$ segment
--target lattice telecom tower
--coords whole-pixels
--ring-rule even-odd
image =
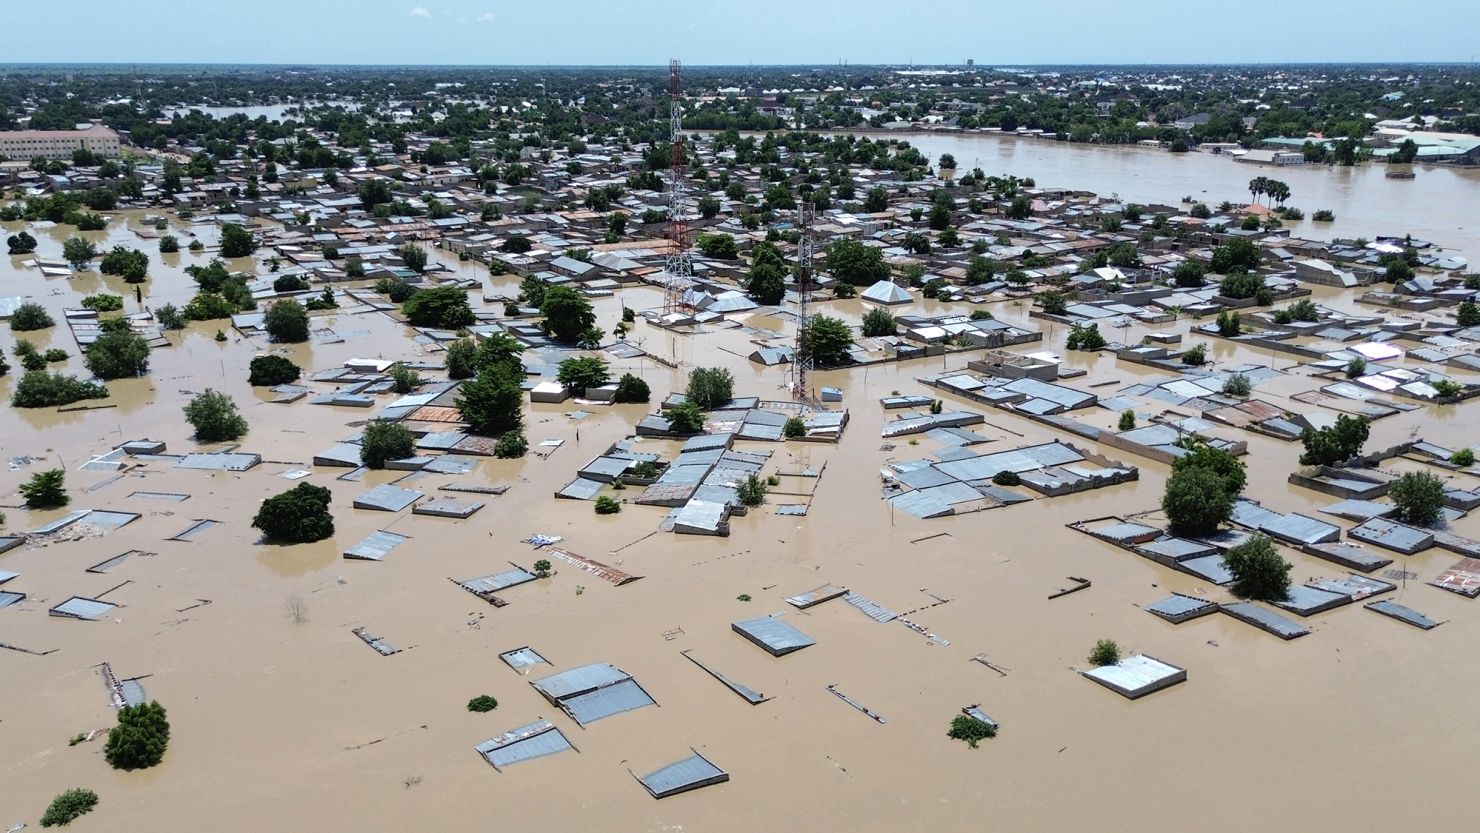
[[[692,286],[692,265],[688,249],[688,227],[684,202],[684,178],[686,163],[685,140],[682,132],[681,67],[679,60],[675,59],[669,61],[671,102],[670,126],[671,161],[668,180],[669,214],[667,237],[674,245],[666,263],[667,279],[664,302],[664,316],[671,315],[686,307],[687,295]]]
[[[798,402],[809,405],[813,400],[810,389],[811,374],[815,364],[810,338],[809,294],[813,270],[813,241],[811,233],[813,205],[804,199],[798,203],[798,226],[800,235],[797,252],[797,264],[795,269],[796,285],[799,297],[799,304],[796,341],[792,363],[792,393]]]

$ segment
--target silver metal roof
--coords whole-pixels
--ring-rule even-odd
[[[593,663],[564,671],[532,682],[533,686],[547,697],[557,700],[612,685],[631,679],[629,675],[609,663]]]
[[[4,608],[21,601],[26,598],[26,594],[18,592],[6,591],[0,591],[0,608]]]
[[[1341,527],[1297,513],[1292,513],[1276,519],[1272,519],[1260,524],[1259,529],[1273,537],[1290,542],[1309,544],[1326,543],[1340,539]]]
[[[656,704],[636,681],[629,678],[622,681],[587,692],[563,698],[559,702],[560,707],[573,719],[583,725],[618,714]]]
[[[380,530],[373,533],[344,552],[344,557],[348,558],[368,560],[380,560],[393,549],[408,539],[407,536],[392,532]]]
[[[639,782],[656,798],[660,798],[690,790],[728,781],[729,775],[699,754],[695,754],[689,757],[665,766],[638,778]]]
[[[1440,623],[1415,610],[1388,600],[1379,600],[1367,603],[1366,608],[1426,630],[1437,627]]]
[[[561,752],[573,747],[559,729],[546,720],[537,722],[517,728],[475,746],[475,750],[496,769],[516,763]]]
[[[500,658],[513,669],[519,670],[548,662],[538,652],[528,646],[500,653]]]
[[[423,492],[399,488],[389,483],[374,487],[353,500],[353,507],[359,509],[397,512],[402,510],[424,496]]]
[[[762,617],[732,623],[732,629],[769,652],[778,657],[815,644],[815,641],[788,623],[771,617]]]
[[[536,580],[536,575],[516,567],[499,573],[458,582],[461,586],[475,593],[490,593]]]
[[[1221,611],[1238,619],[1287,640],[1306,635],[1310,633],[1309,629],[1290,619],[1272,611],[1249,602],[1237,602],[1220,605]]]
[[[583,500],[589,500],[595,497],[604,485],[602,482],[578,477],[557,492],[556,496],[561,498]]]
[[[186,455],[175,464],[179,468],[205,470],[245,471],[259,464],[261,460],[260,455],[247,453],[193,453]]]
[[[54,616],[92,620],[98,620],[106,615],[117,606],[104,601],[78,596],[74,596],[50,609],[49,614]]]

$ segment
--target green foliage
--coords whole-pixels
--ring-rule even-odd
[[[428,256],[426,250],[413,244],[406,244],[395,250],[407,267],[418,273],[424,272],[428,261]]]
[[[1172,272],[1172,277],[1176,286],[1186,288],[1196,288],[1204,285],[1205,270],[1202,264],[1196,261],[1188,260],[1179,264]]]
[[[282,300],[274,303],[268,307],[264,317],[263,328],[268,334],[272,341],[280,343],[297,343],[307,341],[309,336],[309,318],[304,307],[295,300]]]
[[[476,375],[477,371],[476,359],[478,351],[477,345],[470,339],[463,338],[452,342],[448,345],[445,356],[445,366],[450,379],[454,380],[471,378]]]
[[[64,482],[65,475],[63,469],[51,469],[35,473],[27,482],[20,485],[19,490],[28,509],[49,509],[64,506],[70,502],[70,498],[66,492]]]
[[[1345,373],[1348,378],[1358,378],[1365,374],[1368,365],[1366,359],[1360,356],[1356,356],[1347,362],[1345,369]]]
[[[34,253],[37,243],[36,239],[26,231],[22,230],[18,234],[9,236],[6,241],[9,254],[13,255]]]
[[[1010,470],[1003,470],[993,475],[992,481],[995,485],[1007,487],[1016,486],[1020,485],[1022,481],[1020,476],[1017,472]]]
[[[227,395],[209,388],[193,398],[184,408],[185,419],[194,427],[196,440],[200,442],[217,442],[233,440],[245,435],[248,429],[246,421],[240,414],[234,401]]]
[[[1236,269],[1251,271],[1258,267],[1260,260],[1259,250],[1251,241],[1241,238],[1236,238],[1214,249],[1210,262],[1210,271],[1220,274],[1228,274]]]
[[[577,395],[583,395],[587,390],[605,385],[609,380],[609,370],[606,362],[596,357],[573,357],[564,360],[559,364],[557,372],[557,381],[569,391]]]
[[[650,480],[656,478],[659,474],[659,470],[657,466],[654,462],[647,460],[642,460],[635,463],[628,472],[629,475],[636,478]]]
[[[1200,366],[1206,364],[1207,359],[1206,354],[1206,349],[1204,345],[1198,344],[1182,353],[1180,358],[1183,365],[1196,366]]]
[[[519,356],[524,352],[525,348],[521,342],[503,333],[495,333],[487,336],[478,345],[475,360],[475,368],[481,371],[484,367],[495,366],[503,368],[517,377],[522,376],[525,371]]]
[[[392,381],[393,391],[400,394],[406,394],[411,392],[422,383],[422,379],[417,372],[399,363],[390,368],[389,375]]]
[[[523,457],[527,453],[528,443],[524,434],[519,431],[508,431],[499,437],[494,446],[494,456],[503,459],[511,459]]]
[[[851,328],[842,320],[824,315],[813,315],[808,320],[803,339],[803,348],[810,351],[814,361],[819,366],[838,366],[848,360],[850,348],[853,344]]]
[[[1261,290],[1265,289],[1264,278],[1259,275],[1240,271],[1229,274],[1220,281],[1218,294],[1224,297],[1237,300],[1256,298]]]
[[[792,416],[787,419],[783,426],[783,437],[787,439],[793,439],[805,437],[808,434],[805,422],[800,416]]]
[[[1098,667],[1108,666],[1117,664],[1121,658],[1120,648],[1114,640],[1102,639],[1096,642],[1088,658],[1089,662]]]
[[[1133,409],[1125,409],[1120,415],[1117,428],[1121,431],[1128,431],[1134,429],[1136,424],[1136,416]]]
[[[533,567],[535,574],[541,576],[546,576],[551,572],[552,566],[551,562],[547,559],[540,559],[534,562]]]
[[[747,478],[737,489],[737,495],[741,503],[748,507],[759,506],[764,502],[767,489],[766,482],[752,472]]]
[[[621,503],[609,496],[604,495],[597,497],[594,506],[594,510],[596,514],[606,515],[607,514],[615,514],[621,511]]]
[[[238,224],[227,223],[222,226],[220,253],[222,257],[230,259],[250,256],[257,248],[257,244],[251,233]]]
[[[180,313],[185,319],[199,321],[229,318],[239,311],[237,305],[217,293],[204,291],[197,294]]]
[[[162,761],[170,737],[170,729],[165,710],[158,702],[152,701],[146,704],[124,706],[118,713],[118,725],[111,730],[103,751],[108,763],[116,769],[130,770],[147,768],[157,765]]]
[[[489,695],[479,695],[469,700],[467,704],[467,710],[471,712],[484,713],[494,710],[498,707],[498,701],[493,697]]]
[[[42,305],[32,302],[27,302],[19,305],[15,310],[10,320],[10,327],[12,331],[31,331],[45,329],[54,326],[54,321]]]
[[[833,297],[837,299],[850,299],[856,297],[857,291],[853,284],[843,282],[836,282],[833,287]]]
[[[23,375],[17,383],[11,398],[11,406],[24,408],[61,406],[88,399],[103,399],[109,396],[107,388],[99,384],[81,381],[75,377],[41,370],[30,370]]]
[[[752,259],[747,278],[747,291],[751,298],[760,304],[771,305],[780,303],[785,294],[785,275],[786,269],[783,258],[774,244],[763,241],[752,250]]]
[[[705,256],[721,259],[735,259],[738,255],[737,245],[733,236],[722,233],[700,234],[695,241],[695,245]]]
[[[965,714],[954,717],[947,733],[949,738],[965,741],[970,749],[978,748],[980,740],[994,738],[997,733],[997,727]]]
[[[1067,305],[1067,299],[1062,293],[1055,291],[1049,291],[1040,294],[1037,298],[1042,307],[1043,313],[1051,315],[1062,315],[1066,311]]]
[[[63,246],[63,258],[75,269],[83,269],[97,254],[96,246],[90,241],[76,236],[65,240]]]
[[[875,306],[862,316],[862,334],[866,337],[891,336],[897,334],[897,324],[895,318],[886,310]]]
[[[476,377],[460,384],[455,402],[462,418],[473,432],[488,436],[496,436],[520,430],[522,426],[522,411],[524,395],[517,377],[508,366],[497,364],[491,364],[482,368]]]
[[[285,357],[278,355],[266,355],[252,358],[249,367],[249,384],[253,386],[273,386],[292,383],[301,377],[301,369],[294,363]]]
[[[360,456],[362,464],[372,469],[383,469],[388,461],[404,459],[415,455],[415,438],[407,428],[399,423],[382,420],[373,420],[366,425],[361,439]]]
[[[80,303],[82,307],[100,312],[118,311],[123,309],[123,300],[121,296],[103,293],[84,297]]]
[[[301,277],[294,275],[282,275],[274,280],[273,285],[274,291],[278,293],[287,293],[301,291],[305,290],[309,288],[309,283]]]
[[[698,367],[691,372],[686,389],[685,395],[688,401],[703,409],[713,409],[727,404],[733,397],[733,377],[729,370],[716,367]]]
[[[74,788],[57,795],[50,804],[41,818],[40,823],[42,827],[64,826],[79,817],[91,811],[97,804],[99,799],[96,793],[88,789]]]
[[[1246,397],[1250,395],[1253,386],[1247,376],[1241,373],[1235,373],[1227,378],[1222,388],[1222,392],[1226,395],[1238,397]]]
[[[1308,298],[1302,298],[1289,306],[1285,311],[1293,321],[1314,322],[1319,320],[1319,311],[1315,304]]]
[[[829,243],[826,248],[826,260],[828,268],[836,279],[858,286],[870,285],[889,276],[889,267],[884,259],[882,250],[849,238],[842,238]]]
[[[1071,325],[1071,330],[1066,341],[1066,347],[1070,350],[1076,350],[1093,351],[1101,349],[1106,346],[1106,339],[1100,334],[1097,323]]]
[[[1224,311],[1219,314],[1216,321],[1216,326],[1220,335],[1226,337],[1234,337],[1239,335],[1242,331],[1242,323],[1240,314],[1232,311]]]
[[[252,527],[261,531],[268,540],[290,544],[311,543],[331,537],[334,533],[334,520],[329,508],[332,495],[328,489],[301,481],[293,488],[266,499],[262,503],[252,522]]]
[[[150,261],[148,255],[142,251],[121,246],[116,246],[101,258],[98,270],[104,274],[115,274],[121,276],[127,283],[136,284],[145,282]]]
[[[965,281],[968,286],[976,286],[990,282],[996,272],[997,266],[996,262],[991,258],[978,255],[971,258],[967,265]]]
[[[1456,450],[1451,456],[1449,462],[1460,467],[1467,468],[1475,464],[1475,452],[1469,447]]]
[[[1472,327],[1480,325],[1480,305],[1478,305],[1472,300],[1467,299],[1463,301],[1458,305],[1456,313],[1456,323],[1461,327]]]
[[[615,403],[644,403],[649,401],[651,395],[648,383],[641,378],[626,372],[618,381],[614,397]]]
[[[167,303],[155,310],[155,317],[161,327],[167,330],[178,330],[184,328],[186,320],[178,308],[173,305]]]
[[[669,424],[669,430],[674,433],[691,434],[702,432],[706,415],[703,409],[697,404],[692,401],[686,401],[667,409],[664,415]]]
[[[167,235],[160,236],[158,246],[158,251],[163,254],[168,253],[177,253],[179,250],[179,240],[175,235]]]
[[[1167,483],[1161,506],[1168,519],[1170,530],[1177,536],[1199,536],[1213,533],[1231,515],[1233,500],[1227,492],[1225,481],[1212,469],[1199,466],[1185,467],[1179,470],[1175,468]]]
[[[1222,490],[1232,499],[1236,499],[1242,492],[1247,482],[1246,465],[1233,453],[1213,446],[1199,438],[1184,437],[1175,444],[1185,452],[1173,461],[1173,472],[1199,468],[1210,471],[1218,477],[1222,485]]]
[[[1462,385],[1450,379],[1440,379],[1429,382],[1435,390],[1438,398],[1448,398],[1455,397],[1462,393],[1464,389]]]
[[[1292,566],[1281,557],[1272,541],[1265,535],[1256,533],[1240,544],[1229,549],[1223,556],[1223,562],[1234,578],[1231,589],[1234,594],[1242,598],[1271,602],[1281,602],[1287,598],[1290,584],[1289,573]]]
[[[1444,482],[1435,475],[1422,471],[1405,472],[1391,487],[1388,496],[1398,508],[1398,517],[1405,522],[1422,526],[1431,526],[1440,520],[1445,503]]]
[[[596,316],[591,303],[572,288],[563,286],[555,286],[547,288],[540,308],[546,332],[556,341],[566,344],[576,344],[596,324]]]
[[[375,291],[387,296],[392,303],[403,303],[417,293],[417,288],[398,278],[387,277],[376,280],[374,287]]]
[[[1370,433],[1370,422],[1366,417],[1339,415],[1334,425],[1312,430],[1307,427],[1300,436],[1305,449],[1299,461],[1301,465],[1334,465],[1359,454]]]
[[[97,377],[105,380],[137,376],[147,371],[151,349],[143,337],[129,330],[103,331],[88,348],[84,358],[86,368]]]
[[[466,291],[457,287],[439,287],[416,292],[404,303],[403,312],[412,326],[438,329],[457,330],[474,324],[476,320],[468,301]]]
[[[1312,220],[1318,222],[1330,222],[1335,220],[1333,211],[1326,209],[1320,209],[1312,213]]]

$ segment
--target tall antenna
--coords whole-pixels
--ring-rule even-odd
[[[664,316],[672,315],[687,306],[687,295],[692,285],[692,265],[688,250],[688,228],[684,204],[684,176],[686,163],[685,140],[682,132],[681,67],[679,60],[673,59],[669,61],[671,102],[670,115],[670,134],[671,158],[668,183],[669,211],[667,237],[674,245],[666,263],[667,279],[664,302]]]
[[[810,201],[804,199],[798,202],[798,224],[800,235],[797,252],[797,262],[795,273],[799,304],[796,342],[792,364],[792,392],[797,401],[808,406],[813,400],[810,389],[811,375],[815,362],[811,343],[809,307],[808,303],[813,269],[813,240],[811,234],[811,225],[813,206]]]

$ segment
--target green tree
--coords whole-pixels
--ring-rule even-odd
[[[252,527],[262,532],[268,541],[292,544],[311,543],[331,537],[335,529],[333,516],[329,508],[332,496],[329,489],[303,482],[290,489],[263,501],[252,522]]]
[[[1125,409],[1120,415],[1117,428],[1121,431],[1128,431],[1134,429],[1136,424],[1136,416],[1133,409]]]
[[[249,384],[253,386],[274,386],[292,383],[300,378],[301,370],[294,362],[282,356],[276,355],[266,355],[252,358],[249,367]]]
[[[584,395],[588,389],[604,386],[609,380],[609,370],[606,362],[596,357],[574,357],[563,360],[559,365],[557,371],[557,381],[575,395]]]
[[[245,435],[248,429],[246,421],[240,414],[234,401],[227,395],[208,388],[193,398],[184,408],[185,417],[195,430],[195,437],[198,442],[217,442],[233,440]]]
[[[472,712],[485,713],[496,709],[498,705],[498,701],[493,697],[489,695],[480,695],[471,699],[467,705],[467,710]]]
[[[889,276],[889,266],[885,261],[881,250],[852,239],[844,238],[829,243],[826,248],[826,258],[828,268],[836,278],[854,285],[870,285]]]
[[[451,342],[447,348],[445,358],[445,365],[449,378],[455,380],[470,378],[477,374],[476,356],[478,352],[478,348],[471,339],[464,338]]]
[[[645,403],[649,401],[651,395],[649,385],[642,379],[630,373],[625,373],[618,381],[614,397],[615,403]]]
[[[820,366],[832,366],[844,363],[849,358],[849,349],[853,346],[852,331],[844,321],[824,315],[815,315],[810,317],[804,331],[802,341],[803,349],[809,350],[815,363]]]
[[[150,261],[148,255],[142,251],[121,246],[116,246],[103,256],[99,265],[99,271],[104,274],[113,274],[121,276],[126,283],[136,284],[145,282]]]
[[[703,431],[706,415],[703,409],[693,401],[686,401],[667,409],[664,415],[669,424],[669,430],[674,433],[687,434],[699,433]]]
[[[1187,260],[1179,264],[1172,270],[1172,277],[1176,286],[1186,288],[1194,288],[1203,286],[1205,282],[1204,278],[1205,270],[1201,263],[1195,261]]]
[[[36,239],[26,231],[22,230],[16,234],[8,237],[6,241],[9,254],[14,255],[34,253],[37,245]]]
[[[772,305],[780,303],[785,293],[785,265],[781,253],[773,243],[763,242],[754,247],[751,254],[752,259],[748,274],[747,291],[752,299],[761,304]]]
[[[105,380],[138,376],[148,370],[150,347],[144,339],[130,329],[104,330],[87,349],[84,362],[88,370],[98,377]]]
[[[1227,494],[1225,481],[1214,471],[1206,467],[1195,466],[1174,471],[1167,482],[1162,502],[1162,508],[1168,519],[1171,533],[1181,536],[1199,536],[1211,534],[1230,517],[1234,500]]]
[[[485,337],[478,345],[475,360],[475,371],[490,366],[502,367],[515,377],[519,377],[525,375],[525,368],[519,356],[525,351],[525,346],[517,340],[503,333],[494,333]]]
[[[732,374],[726,369],[715,367],[699,367],[692,371],[688,380],[685,396],[687,400],[706,410],[723,407],[732,400],[734,382]]]
[[[257,244],[251,232],[236,223],[226,223],[222,225],[221,240],[221,256],[228,259],[240,258],[249,256],[257,250]]]
[[[1281,557],[1272,541],[1263,534],[1256,533],[1240,544],[1229,549],[1223,556],[1225,565],[1234,578],[1231,589],[1234,594],[1242,598],[1271,602],[1283,602],[1288,596],[1290,581],[1288,573],[1292,566]]]
[[[383,469],[388,461],[405,459],[415,455],[415,437],[404,425],[384,420],[373,420],[366,425],[361,439],[360,456],[362,464],[371,469]]]
[[[67,505],[70,501],[64,485],[65,475],[63,469],[51,469],[35,473],[26,483],[21,484],[19,490],[28,509],[50,509]]]
[[[541,307],[541,312],[545,319],[544,328],[551,338],[560,343],[573,344],[578,342],[594,327],[596,320],[595,312],[590,302],[573,289],[563,286],[554,286],[547,289]]]
[[[1199,468],[1209,470],[1217,476],[1222,484],[1224,493],[1232,500],[1240,496],[1247,482],[1246,466],[1237,456],[1227,450],[1214,447],[1201,438],[1190,437],[1179,440],[1175,446],[1181,450],[1180,456],[1173,460],[1172,471],[1176,472]]]
[[[12,331],[33,331],[52,327],[55,323],[44,307],[37,303],[31,302],[19,304],[15,309],[10,320],[10,327]]]
[[[1305,452],[1299,459],[1300,465],[1333,465],[1347,460],[1359,454],[1370,433],[1370,422],[1366,417],[1339,415],[1335,424],[1317,429],[1306,428],[1300,435]]]
[[[805,421],[798,416],[792,416],[787,419],[783,426],[783,437],[787,439],[795,439],[807,436],[807,429]]]
[[[1257,297],[1266,287],[1262,276],[1241,271],[1234,271],[1220,281],[1218,294],[1231,299],[1242,300]]]
[[[1449,462],[1454,465],[1463,468],[1468,468],[1475,464],[1476,455],[1471,448],[1467,447],[1455,451],[1451,456]]]
[[[1456,314],[1456,323],[1461,327],[1472,327],[1480,325],[1480,305],[1478,305],[1472,300],[1467,299],[1461,302],[1458,306]]]
[[[742,505],[749,507],[759,506],[764,502],[767,489],[766,483],[754,473],[750,473],[737,489],[737,495]]]
[[[1032,216],[1033,212],[1032,206],[1032,202],[1026,195],[1018,195],[1012,199],[1006,211],[1006,215],[1009,219],[1018,220],[1025,220]]]
[[[104,750],[108,763],[116,769],[129,770],[153,767],[162,761],[170,736],[170,729],[165,710],[156,700],[146,704],[126,705],[118,711],[118,724],[110,731]]]
[[[886,211],[888,207],[888,191],[882,186],[877,186],[868,190],[863,203],[863,211],[866,213],[880,213]]]
[[[1039,295],[1037,299],[1042,307],[1044,313],[1050,315],[1062,315],[1066,312],[1067,306],[1067,299],[1062,293],[1055,291],[1048,291]]]
[[[706,256],[721,259],[734,259],[739,256],[735,238],[728,234],[700,234],[695,242],[695,246]]]
[[[358,196],[365,209],[372,210],[378,205],[391,203],[394,199],[390,181],[385,179],[378,178],[370,180],[361,183],[358,189]]]
[[[978,748],[980,740],[994,738],[998,732],[996,726],[965,714],[960,714],[953,719],[947,733],[948,738],[966,741],[970,749]]]
[[[1222,391],[1225,395],[1237,397],[1246,397],[1250,395],[1252,388],[1251,383],[1247,376],[1241,373],[1234,373],[1225,380]]]
[[[81,400],[107,398],[109,394],[106,386],[79,380],[75,377],[38,370],[29,370],[18,381],[11,397],[11,406],[25,408],[62,406]]]
[[[1388,495],[1398,510],[1398,517],[1405,522],[1422,526],[1430,526],[1440,521],[1446,500],[1444,481],[1434,475],[1423,471],[1410,471],[1403,474],[1391,486]]]
[[[517,376],[506,366],[492,364],[482,368],[476,377],[460,384],[455,402],[462,419],[474,433],[490,436],[496,436],[521,429],[524,396]]]
[[[967,265],[965,279],[967,285],[972,286],[981,285],[990,282],[996,273],[997,265],[995,261],[988,257],[978,255],[971,258]]]
[[[897,334],[897,322],[894,316],[884,309],[876,306],[863,315],[861,323],[861,331],[863,336],[868,337],[891,336]]]
[[[606,495],[602,495],[597,498],[594,504],[594,510],[596,514],[618,514],[621,510],[621,503],[611,497]]]
[[[466,291],[457,287],[448,286],[424,290],[415,293],[404,303],[403,312],[412,326],[438,329],[457,330],[474,324],[476,320],[468,301]]]
[[[508,431],[501,435],[496,442],[494,448],[494,456],[501,459],[511,459],[523,457],[527,453],[528,443],[523,433],[518,431]]]
[[[1249,271],[1256,269],[1260,261],[1259,249],[1251,241],[1241,238],[1236,238],[1214,249],[1210,262],[1210,271],[1220,274],[1227,274],[1237,268]]]
[[[66,240],[63,245],[63,258],[75,269],[84,269],[91,260],[98,255],[95,245],[91,241],[78,237],[73,237]]]
[[[292,299],[277,301],[269,306],[264,316],[263,328],[268,334],[272,341],[282,343],[297,343],[307,341],[309,337],[309,318],[303,306]]]
[[[1100,667],[1114,665],[1120,662],[1121,656],[1120,648],[1115,641],[1107,639],[1100,639],[1094,645],[1088,659],[1091,664]]]
[[[423,273],[427,265],[428,257],[426,250],[413,244],[408,243],[397,249],[397,253],[407,267],[418,273]]]

